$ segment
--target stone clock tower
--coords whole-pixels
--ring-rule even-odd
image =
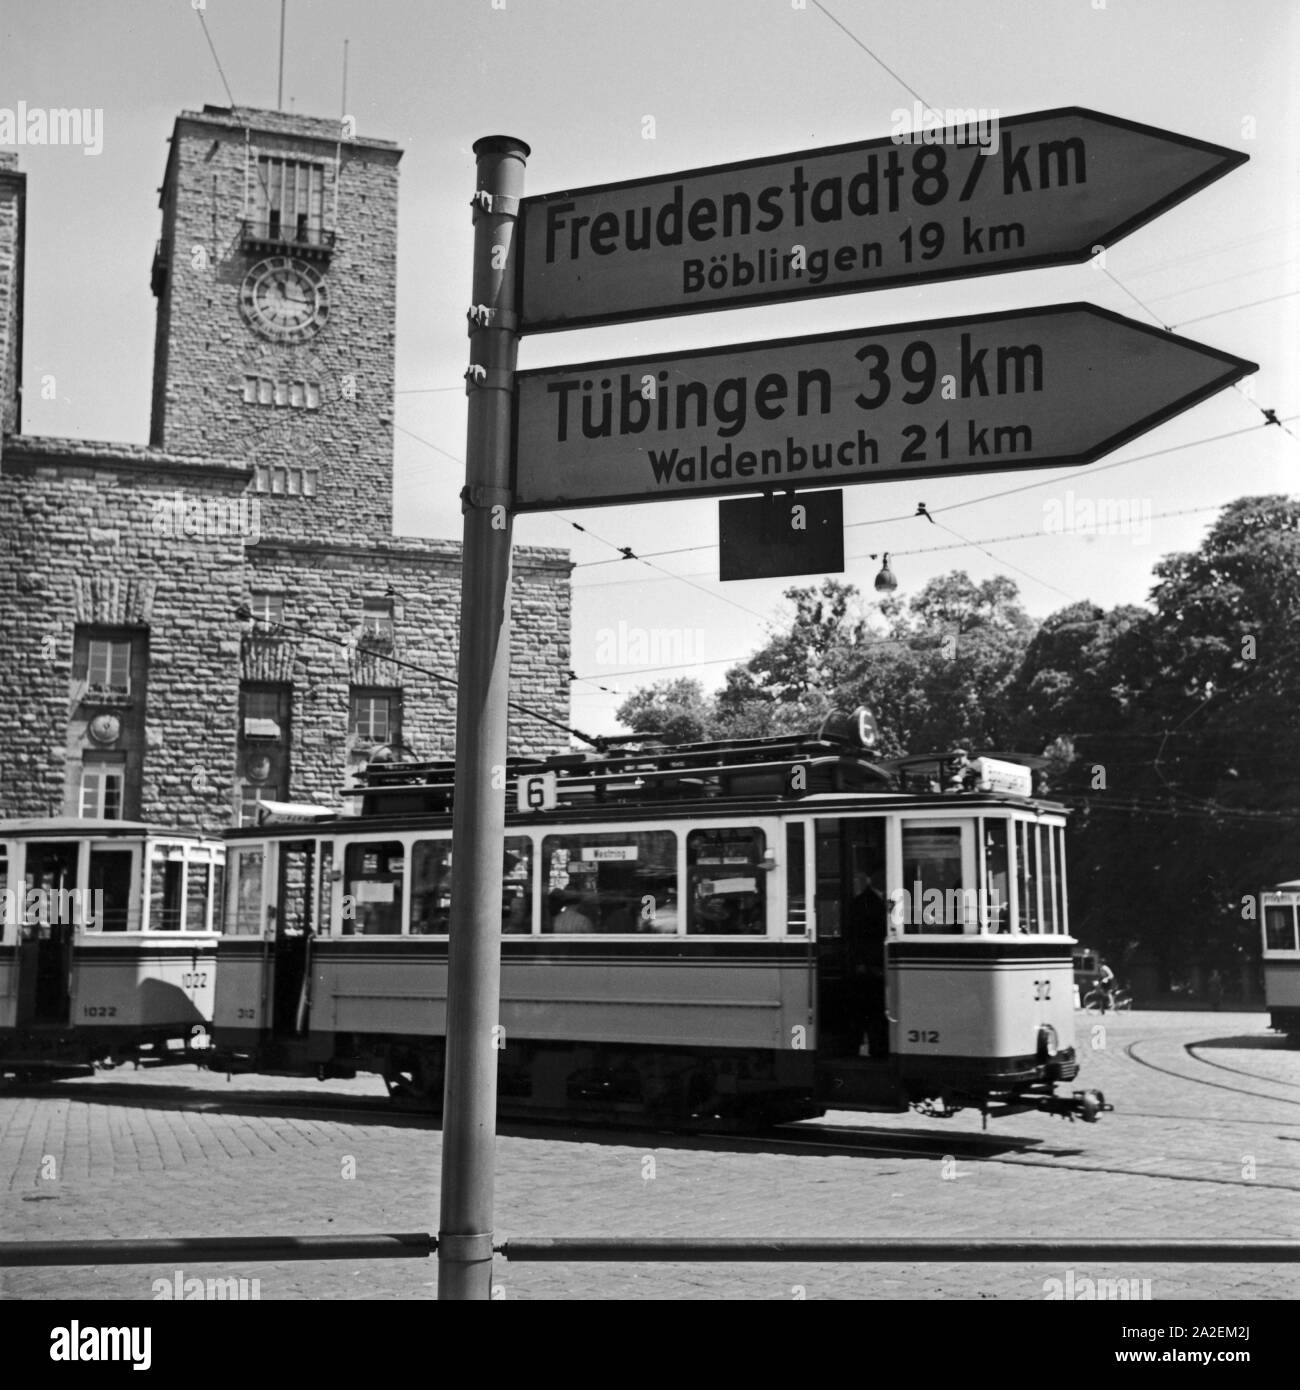
[[[158,307],[151,444],[170,453],[242,458],[252,466],[254,493],[264,495],[262,531],[343,542],[391,538],[391,483],[398,149],[390,142],[358,138],[335,121],[275,112],[206,107],[201,113],[182,113],[175,126],[160,198],[163,223],[152,276]]]
[[[340,789],[372,755],[430,758],[452,753],[462,548],[454,541],[394,535],[392,496],[398,149],[323,119],[257,109],[208,107],[176,118],[161,191],[162,227],[150,281],[158,304],[150,444],[22,435],[19,421],[26,182],[12,156],[0,152],[0,610],[6,622],[0,676],[0,818],[56,814],[220,828],[254,821],[262,802],[304,801],[340,808]],[[513,551],[511,752],[551,752],[567,744],[570,595],[566,552],[522,546]]]

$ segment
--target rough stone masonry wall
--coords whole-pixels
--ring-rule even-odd
[[[454,752],[461,546],[453,542],[393,543],[386,547],[331,551],[272,541],[249,550],[249,585],[284,595],[284,626],[297,630],[281,659],[281,670],[295,669],[292,760],[295,797],[333,802],[344,774],[350,685],[400,688],[403,692],[402,739],[422,758],[450,757]],[[525,552],[515,570],[512,607],[511,700],[567,725],[570,624],[569,565],[564,551],[535,549]],[[395,591],[393,656],[421,670],[403,667],[357,645],[364,599],[384,598],[389,586]],[[568,735],[527,711],[510,711],[509,754],[556,752],[568,746]],[[258,678],[246,659],[245,679]]]
[[[397,592],[394,655],[455,680],[460,581],[459,544],[433,541],[350,549],[267,541],[246,547],[244,536],[160,534],[152,522],[175,492],[238,501],[246,481],[241,468],[167,458],[139,447],[12,439],[0,490],[0,609],[7,616],[0,696],[0,817],[70,812],[67,734],[72,707],[72,643],[76,624],[147,626],[149,663],[142,817],[217,831],[233,823],[238,698],[241,679],[287,681],[293,686],[290,796],[334,805],[346,771],[349,686],[400,687],[404,693],[404,739],[426,758],[454,753],[455,689],[413,670],[397,670],[377,655],[338,646],[359,636],[363,600]],[[563,551],[532,549],[521,553],[514,584],[511,697],[567,723],[570,615],[567,555]],[[255,587],[285,594],[285,625],[305,630],[289,639],[250,642],[235,613]],[[555,752],[567,746],[567,735],[528,714],[511,711],[509,752]]]
[[[253,132],[251,166],[246,162],[242,120],[222,113],[184,113],[177,122],[167,176],[164,235],[167,239],[168,285],[160,307],[165,317],[165,383],[155,405],[153,443],[175,453],[240,457],[251,464],[282,464],[320,469],[316,497],[279,497],[271,522],[278,534],[351,544],[387,540],[392,534],[392,420],[396,283],[397,148],[372,141],[335,142],[338,122],[247,112]],[[249,268],[268,253],[242,249],[239,224],[253,209],[252,183],[259,154],[310,161],[324,166],[324,224],[337,232],[336,247],[324,273],[331,290],[329,318],[319,334],[302,345],[271,344],[258,336],[240,314],[240,290]],[[316,409],[245,402],[244,377],[257,374],[318,384],[321,405]],[[334,214],[335,149],[342,151],[337,219]]]
[[[0,817],[75,813],[75,806],[65,806],[74,630],[77,624],[147,626],[149,663],[142,811],[146,817],[179,824],[229,824],[213,816],[209,798],[192,788],[195,767],[233,765],[232,711],[237,696],[239,635],[233,612],[242,589],[243,547],[240,537],[217,537],[203,542],[154,532],[154,500],[171,495],[186,479],[165,460],[138,448],[11,438],[0,478],[0,611],[5,615],[4,656],[0,668]],[[209,467],[204,487],[236,498],[247,481],[242,469]]]

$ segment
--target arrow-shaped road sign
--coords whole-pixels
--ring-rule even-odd
[[[1085,109],[1072,107],[978,123],[949,128],[523,199],[522,331],[543,331],[1029,268],[1083,262],[1248,159],[1244,153]]]
[[[515,455],[516,511],[652,501],[1091,462],[1253,371],[1257,365],[1088,304],[1076,303],[721,348],[518,372]]]

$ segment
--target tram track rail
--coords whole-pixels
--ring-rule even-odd
[[[1204,1065],[1227,1072],[1241,1075],[1258,1081],[1292,1090],[1300,1091],[1300,1083],[1287,1081],[1261,1075],[1243,1068],[1236,1067],[1202,1056],[1201,1049],[1206,1045],[1190,1043],[1184,1046],[1184,1050],[1190,1056]],[[1300,1053],[1297,1053],[1297,1065],[1300,1066]],[[1279,1047],[1277,1051],[1293,1050]]]
[[[1300,1107],[1300,1100],[1289,1097],[1272,1095],[1179,1071],[1138,1055],[1136,1049],[1144,1043],[1150,1043],[1164,1039],[1140,1038],[1124,1044],[1123,1053],[1138,1066],[1186,1081],[1256,1100],[1261,1100],[1280,1105]],[[1241,1071],[1223,1064],[1208,1062],[1194,1053],[1195,1044],[1183,1044],[1183,1051],[1193,1060],[1207,1066],[1213,1066],[1226,1071]],[[1291,1087],[1291,1083],[1277,1081],[1248,1072],[1240,1073],[1268,1085]]]

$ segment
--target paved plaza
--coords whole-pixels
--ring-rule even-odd
[[[943,1123],[914,1116],[828,1116],[811,1147],[795,1126],[783,1140],[726,1140],[513,1126],[498,1140],[497,1239],[551,1236],[1239,1237],[1300,1237],[1300,1051],[1268,1032],[1263,1014],[1140,1013],[1102,1021],[1078,1015],[1083,1084],[1101,1087],[1116,1109],[1093,1127],[1030,1113],[995,1121],[982,1142],[978,1114]],[[378,1109],[378,1078],[341,1082],[213,1075],[187,1067],[160,1071],[117,1071],[40,1090],[0,1090],[0,1206],[6,1238],[52,1239],[436,1231],[441,1134],[427,1118]],[[1042,1299],[1059,1287],[1081,1290],[1085,1279],[1114,1278],[1151,1299],[1282,1300],[1300,1294],[1298,1266],[1154,1264],[1124,1267],[990,1264],[520,1264],[498,1261],[497,1294],[508,1299]],[[390,1260],[193,1266],[183,1276],[257,1279],[261,1299],[407,1299],[433,1296],[437,1273],[432,1261]],[[152,1299],[158,1279],[174,1285],[178,1269],[172,1265],[0,1270],[0,1291],[6,1298]],[[899,1143],[896,1136],[947,1135],[955,1151]]]

